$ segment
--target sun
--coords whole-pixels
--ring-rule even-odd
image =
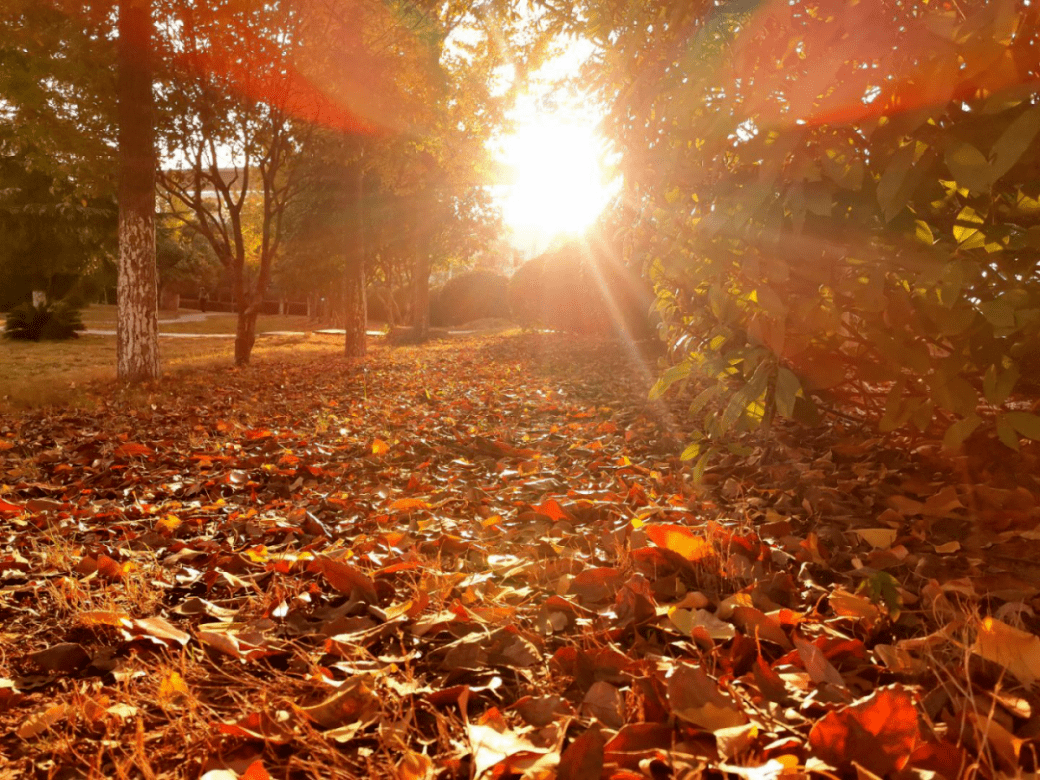
[[[521,241],[526,236],[529,243],[546,244],[560,234],[581,234],[604,209],[613,192],[602,165],[603,145],[592,124],[550,114],[534,117],[520,124],[514,134],[502,141],[503,163],[513,172],[513,181],[504,197],[503,214],[506,224]]]

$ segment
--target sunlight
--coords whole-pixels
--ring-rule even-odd
[[[515,133],[502,141],[503,162],[514,172],[515,179],[503,203],[503,212],[506,223],[521,240],[527,235],[530,243],[546,243],[556,236],[580,234],[593,222],[607,204],[612,192],[601,165],[603,143],[591,125],[552,114],[533,117],[520,125]]]

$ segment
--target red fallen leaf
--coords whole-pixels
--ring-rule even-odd
[[[968,754],[963,748],[945,741],[940,742],[929,742],[918,747],[908,761],[906,766],[935,772],[939,777],[963,777],[969,762]]]
[[[321,557],[316,559],[313,565],[317,566],[325,578],[335,589],[348,594],[355,592],[368,603],[377,604],[379,600],[374,581],[360,569],[346,562],[325,557]]]
[[[685,526],[673,524],[666,524],[656,523],[644,527],[644,531],[649,539],[660,547],[673,551],[685,559],[695,562],[714,556],[715,552],[711,544],[702,536],[696,534]]]
[[[19,513],[23,511],[23,507],[15,504],[10,503],[0,499],[0,512],[12,512]]]
[[[145,445],[137,443],[125,443],[116,447],[112,454],[118,457],[125,458],[137,456],[146,457],[155,453],[152,449]]]
[[[598,602],[614,598],[617,591],[621,586],[623,577],[622,573],[616,569],[607,567],[598,567],[581,571],[573,578],[569,589],[584,601]]]
[[[261,760],[257,759],[250,764],[240,776],[239,780],[270,780],[270,776],[264,767]]]
[[[632,723],[622,727],[615,736],[607,742],[604,749],[607,754],[619,752],[635,752],[656,749],[671,749],[676,732],[673,726],[666,723]]]
[[[588,778],[598,778],[602,771],[604,760],[604,752],[605,740],[598,728],[591,728],[572,742],[563,752],[557,770],[556,776],[557,780],[584,780]]]
[[[218,731],[222,734],[258,739],[275,744],[285,744],[292,739],[292,734],[276,717],[268,713],[258,713],[254,712],[247,715],[236,722],[219,724]]]
[[[538,505],[531,505],[531,509],[536,512],[549,517],[555,522],[562,520],[573,520],[571,516],[555,499],[550,499]]]
[[[913,696],[899,685],[883,688],[839,711],[832,711],[814,725],[809,736],[811,748],[823,760],[835,766],[843,766],[855,762],[874,773],[882,776],[905,767],[910,757],[923,742]]]

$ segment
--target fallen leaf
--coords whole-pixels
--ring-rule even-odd
[[[980,623],[976,643],[971,650],[983,658],[994,662],[1005,668],[1023,683],[1030,685],[1040,677],[1040,638],[1032,634],[1022,631],[991,617],[987,617]]]
[[[697,562],[705,559],[714,556],[714,549],[705,537],[696,534],[685,526],[670,524],[655,523],[646,525],[643,530],[648,538],[658,546],[676,553],[688,561]]]
[[[701,667],[683,663],[677,665],[669,679],[667,687],[668,699],[674,713],[680,718],[709,731],[743,725],[747,722],[747,717],[732,699],[720,691],[716,683],[710,679]]]
[[[59,643],[43,650],[30,654],[29,658],[33,660],[39,667],[49,672],[62,672],[68,674],[72,674],[79,671],[89,665],[92,659],[90,654],[79,643]]]
[[[590,728],[570,744],[564,751],[561,756],[556,775],[556,780],[587,780],[600,777],[604,765],[605,740],[603,735],[598,728]]]
[[[854,762],[879,775],[885,775],[903,768],[911,755],[923,741],[913,698],[908,691],[897,685],[879,689],[868,696],[840,710],[830,712],[817,722],[810,731],[809,740],[813,749],[821,758],[834,766],[849,766]]]

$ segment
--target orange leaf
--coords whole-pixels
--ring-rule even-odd
[[[910,692],[898,686],[883,688],[840,711],[832,711],[814,725],[809,737],[814,752],[826,762],[839,767],[855,762],[878,775],[887,775],[904,767],[908,759],[922,742],[917,712]]]
[[[0,512],[19,512],[23,511],[23,507],[18,505],[9,503],[1,499],[0,500]]]
[[[539,505],[532,505],[532,510],[549,517],[555,522],[572,518],[570,516],[555,499],[550,499]]]
[[[708,541],[703,537],[694,533],[685,526],[673,524],[653,524],[643,527],[648,538],[660,547],[670,550],[690,561],[697,562],[714,555],[714,550]]]
[[[379,599],[373,580],[360,569],[346,562],[329,558],[323,557],[316,560],[324,577],[335,589],[348,594],[356,591],[362,597],[370,603],[377,604]]]
[[[261,760],[257,759],[246,768],[245,772],[240,775],[240,780],[270,780],[270,776],[265,769]]]
[[[396,500],[389,505],[389,510],[396,512],[410,512],[419,509],[429,509],[430,505],[424,500],[416,498],[402,498]]]
[[[580,780],[599,777],[603,769],[605,739],[597,727],[588,730],[573,742],[563,751],[557,771],[557,780]]]
[[[136,443],[126,443],[115,447],[114,454],[118,457],[148,456],[154,454],[152,449],[144,445]]]
[[[384,454],[389,451],[390,447],[385,441],[379,439],[375,439],[372,444],[372,454],[377,456]]]

